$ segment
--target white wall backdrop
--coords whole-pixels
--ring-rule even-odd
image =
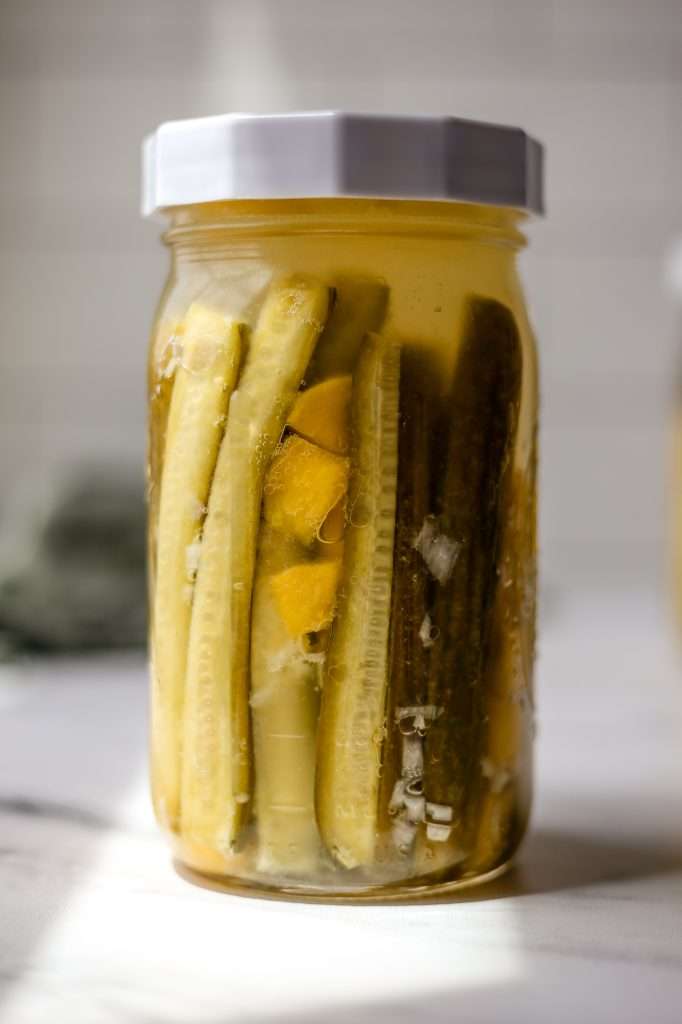
[[[141,461],[144,424],[144,355],[148,325],[166,267],[156,227],[138,220],[139,139],[161,120],[225,111],[344,107],[361,110],[447,113],[518,123],[548,144],[548,222],[534,226],[524,268],[541,347],[543,379],[542,525],[544,577],[551,585],[656,581],[664,563],[666,429],[676,348],[673,305],[663,286],[664,257],[682,228],[682,9],[678,0],[420,0],[87,0],[3,0],[0,14],[0,499],[25,476],[80,457]]]

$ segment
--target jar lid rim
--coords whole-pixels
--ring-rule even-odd
[[[225,200],[237,200],[352,197],[467,202],[515,208],[538,214],[544,213],[543,146],[521,128],[448,116],[411,116],[345,113],[338,111],[313,111],[276,114],[226,114],[162,123],[143,143],[142,215],[147,216],[169,207]]]

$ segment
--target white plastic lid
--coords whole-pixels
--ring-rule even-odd
[[[543,212],[543,150],[541,144],[518,128],[448,117],[411,117],[349,114],[337,112],[311,112],[274,115],[231,114],[164,123],[145,140],[143,150],[143,214],[149,215],[163,208],[222,200],[353,197],[372,197],[473,202]]]

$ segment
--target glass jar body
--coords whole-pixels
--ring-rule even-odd
[[[398,899],[471,884],[504,869],[521,840],[530,810],[533,713],[532,680],[535,636],[537,359],[515,266],[518,213],[465,205],[359,200],[216,203],[171,212],[172,271],[154,325],[149,366],[149,530],[152,685],[152,788],[156,813],[182,865],[227,887],[312,898]]]

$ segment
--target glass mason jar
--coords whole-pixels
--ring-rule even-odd
[[[277,117],[219,117],[162,126],[146,145],[146,209],[166,214],[172,267],[154,325],[149,366],[149,533],[152,687],[152,772],[154,808],[181,864],[230,888],[312,898],[398,899],[458,888],[492,877],[507,866],[526,828],[531,794],[536,559],[537,361],[516,265],[526,211],[541,210],[541,150],[524,132],[451,119],[389,119],[320,114]]]

